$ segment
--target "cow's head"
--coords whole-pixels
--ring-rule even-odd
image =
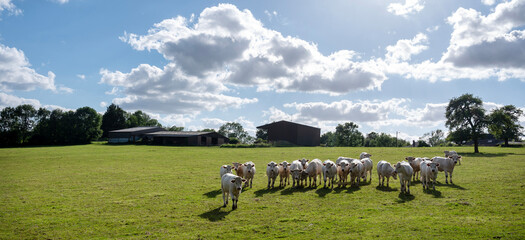
[[[232,182],[234,186],[234,190],[235,189],[239,191],[243,190],[242,189],[242,186],[243,182],[247,182],[245,181],[247,180],[240,177],[236,176],[238,177],[235,177],[235,178],[231,180],[231,184]]]

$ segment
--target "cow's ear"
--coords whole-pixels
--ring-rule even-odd
[[[268,163],[267,166],[270,166],[270,163]]]
[[[310,161],[308,160],[310,159],[306,159],[306,162]]]
[[[283,166],[283,164],[281,163],[278,165]]]
[[[438,163],[437,162],[436,167],[439,167],[440,164]]]
[[[223,166],[221,167],[226,169],[227,167],[228,166]]]
[[[364,163],[364,160],[361,160],[361,163]]]
[[[230,180],[231,183],[234,183],[235,181],[235,179]]]
[[[289,166],[292,164],[290,163],[286,164]]]
[[[326,163],[323,163],[323,166],[326,166]]]
[[[247,180],[243,178],[242,181],[242,182],[246,182]]]
[[[408,160],[408,157],[406,157],[405,160]]]
[[[463,158],[460,156],[458,156],[458,158]]]

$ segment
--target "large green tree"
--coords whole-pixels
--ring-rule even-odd
[[[465,94],[456,98],[452,98],[447,106],[445,115],[447,120],[445,125],[452,131],[464,131],[469,133],[469,138],[473,140],[474,144],[474,152],[479,154],[478,144],[479,146],[479,139],[486,124],[485,110],[483,107],[483,103],[481,99],[470,94]]]
[[[523,128],[519,123],[519,119],[523,112],[522,110],[512,105],[507,105],[500,108],[494,109],[491,113],[488,118],[489,122],[488,128],[490,133],[499,139],[504,139],[505,143],[505,146],[509,146],[509,139],[517,139],[521,134]]]
[[[7,107],[3,109],[0,113],[0,144],[5,145],[16,145],[23,144],[27,143],[30,138],[32,134],[33,129],[37,123],[37,110],[33,106],[28,104],[24,104],[16,107]]]
[[[101,126],[102,118],[93,108],[88,107],[84,107],[76,110],[73,117],[75,122],[74,126],[75,138],[75,143],[89,143],[94,140],[97,140],[102,134]]]
[[[329,131],[321,135],[320,139],[320,143],[323,144],[324,144],[329,147],[333,147],[336,146],[336,138],[334,133]]]
[[[241,143],[250,143],[255,139],[249,135],[247,131],[245,131],[241,124],[236,122],[227,122],[220,127],[218,133],[229,138],[234,138],[238,139]]]
[[[102,123],[101,128],[103,132],[102,138],[107,138],[110,131],[126,128],[126,112],[121,108],[117,105],[113,104],[111,104],[107,109],[102,118]]]
[[[133,113],[128,115],[126,122],[127,127],[132,128],[132,127],[151,126],[156,126],[161,127],[157,120],[152,118],[147,114],[139,110]]]
[[[339,124],[336,128],[335,134],[336,142],[337,146],[352,146],[350,147],[362,146],[364,141],[364,138],[362,133],[358,131],[358,125],[352,122],[347,122],[343,124]]]

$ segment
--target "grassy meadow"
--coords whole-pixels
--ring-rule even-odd
[[[176,147],[92,144],[83,146],[8,148],[0,149],[0,239],[144,239],[249,239],[272,238],[311,239],[525,239],[525,148],[480,147],[481,154],[472,154],[473,147],[454,147],[463,157],[462,165],[456,166],[453,177],[454,185],[446,185],[444,172],[439,173],[436,191],[423,191],[419,180],[411,185],[411,195],[401,195],[399,182],[391,179],[389,188],[379,188],[375,166],[380,159],[393,163],[403,160],[407,156],[425,157],[441,156],[444,148],[331,148],[313,147],[237,149],[228,149],[213,147]],[[267,189],[266,164],[271,161],[290,161],[303,157],[335,160],[339,156],[357,157],[364,151],[371,153],[374,166],[372,182],[361,186],[329,189],[318,188],[286,188]],[[231,211],[231,202],[223,209],[220,187],[219,166],[233,162],[254,161],[257,170],[252,189],[243,189],[237,210]]]

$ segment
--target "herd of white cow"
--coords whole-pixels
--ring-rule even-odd
[[[359,159],[344,157],[339,157],[335,163],[329,159],[323,162],[318,159],[309,160],[304,158],[296,160],[291,163],[284,161],[278,164],[272,161],[267,164],[266,175],[268,178],[268,188],[273,188],[279,175],[279,187],[283,187],[290,184],[290,176],[293,182],[291,187],[302,186],[306,186],[308,180],[309,187],[318,187],[317,180],[319,176],[319,186],[321,183],[321,178],[324,179],[324,187],[329,187],[333,189],[337,179],[338,187],[344,186],[348,184],[348,177],[350,174],[350,186],[359,186],[361,181],[367,181],[367,177],[370,177],[369,181],[372,181],[373,162],[369,153],[364,152],[360,154]],[[384,186],[384,182],[386,177],[388,188],[390,176],[395,179],[399,178],[401,186],[400,190],[403,193],[410,194],[410,186],[411,178],[414,182],[418,177],[423,185],[423,189],[430,189],[431,184],[434,191],[438,172],[444,172],[447,185],[450,174],[450,183],[452,184],[452,174],[456,164],[460,165],[461,157],[454,151],[444,151],[446,157],[441,157],[437,156],[432,158],[420,157],[405,157],[406,161],[398,162],[393,165],[383,160],[378,162],[376,168],[379,180],[379,186]],[[244,182],[244,187],[251,187],[256,171],[255,165],[252,161],[244,163],[239,163],[235,162],[230,165],[223,165],[220,169],[222,195],[224,204],[223,207],[227,206],[230,195],[233,204],[231,209],[236,210],[238,201]],[[236,175],[231,172],[235,169]]]

